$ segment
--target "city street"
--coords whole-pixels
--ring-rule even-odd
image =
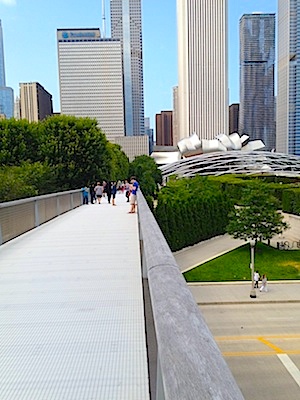
[[[201,304],[200,309],[208,325],[246,400],[300,400],[300,303],[287,302],[283,303],[215,304]]]

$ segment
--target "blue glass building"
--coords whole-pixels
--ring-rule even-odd
[[[240,20],[240,100],[239,123],[239,133],[249,135],[251,140],[258,139],[264,142],[266,149],[270,151],[275,148],[276,144],[275,109],[274,82],[275,58],[275,14],[254,13],[243,15]]]
[[[111,26],[111,35],[113,39],[120,39],[122,47],[123,79],[124,93],[125,129],[125,136],[143,135],[145,133],[144,122],[144,100],[143,77],[142,39],[141,0],[110,0]]]
[[[14,117],[14,96],[13,89],[9,87],[6,87],[5,70],[4,55],[3,38],[2,25],[0,19],[0,114],[4,115],[8,119]]]

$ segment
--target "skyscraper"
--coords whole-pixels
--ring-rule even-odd
[[[274,104],[274,78],[275,56],[275,14],[254,13],[252,14],[246,14],[241,17],[239,26],[240,34],[240,106],[239,129],[239,134],[248,134],[251,140],[256,139],[262,140],[269,151],[275,148],[276,144],[275,119],[274,116],[275,109]]]
[[[278,0],[278,85],[277,98],[276,135],[276,148],[277,152],[300,155],[300,4],[298,0]]]
[[[12,118],[14,115],[14,94],[12,88],[6,86],[5,71],[4,54],[3,37],[2,24],[0,19],[0,114],[8,118]]]
[[[193,133],[197,134],[200,139],[211,139],[216,135],[222,133],[228,134],[228,109],[227,46],[227,0],[177,0],[178,40],[178,117],[179,140],[187,137]]]
[[[239,104],[235,103],[229,106],[229,134],[237,132],[239,132]]]
[[[37,82],[32,82],[28,83],[20,83],[20,118],[26,119],[30,122],[36,122],[44,119],[48,116],[52,116],[53,112],[52,95],[44,89],[44,87]]]
[[[159,146],[173,146],[173,111],[161,111],[161,113],[160,114],[156,114],[156,145]]]
[[[58,29],[57,33],[61,113],[81,117],[89,117],[97,119],[98,124],[109,140],[119,136],[124,136],[123,80],[122,71],[121,45],[120,40],[112,39],[100,39],[100,31],[97,27],[96,29]]]
[[[124,81],[124,100],[125,122],[125,132],[126,136],[139,135],[144,135],[144,102],[143,79],[142,35],[141,0],[110,0],[111,26],[111,34],[113,39],[120,39],[122,47],[123,77]]]

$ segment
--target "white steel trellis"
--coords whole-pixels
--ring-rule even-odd
[[[217,176],[227,174],[248,174],[265,173],[284,176],[300,176],[300,158],[299,156],[263,151],[254,151],[250,152],[242,151],[228,151],[226,152],[217,152],[194,156],[169,164],[160,167],[165,182],[171,175],[177,175],[180,177],[192,177],[196,175],[213,175]]]

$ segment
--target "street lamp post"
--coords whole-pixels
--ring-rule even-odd
[[[254,287],[254,256],[255,244],[255,240],[252,239],[249,241],[250,245],[251,263],[250,262],[251,268],[251,280],[252,278],[251,288],[250,297],[252,298],[256,298],[256,291]]]

